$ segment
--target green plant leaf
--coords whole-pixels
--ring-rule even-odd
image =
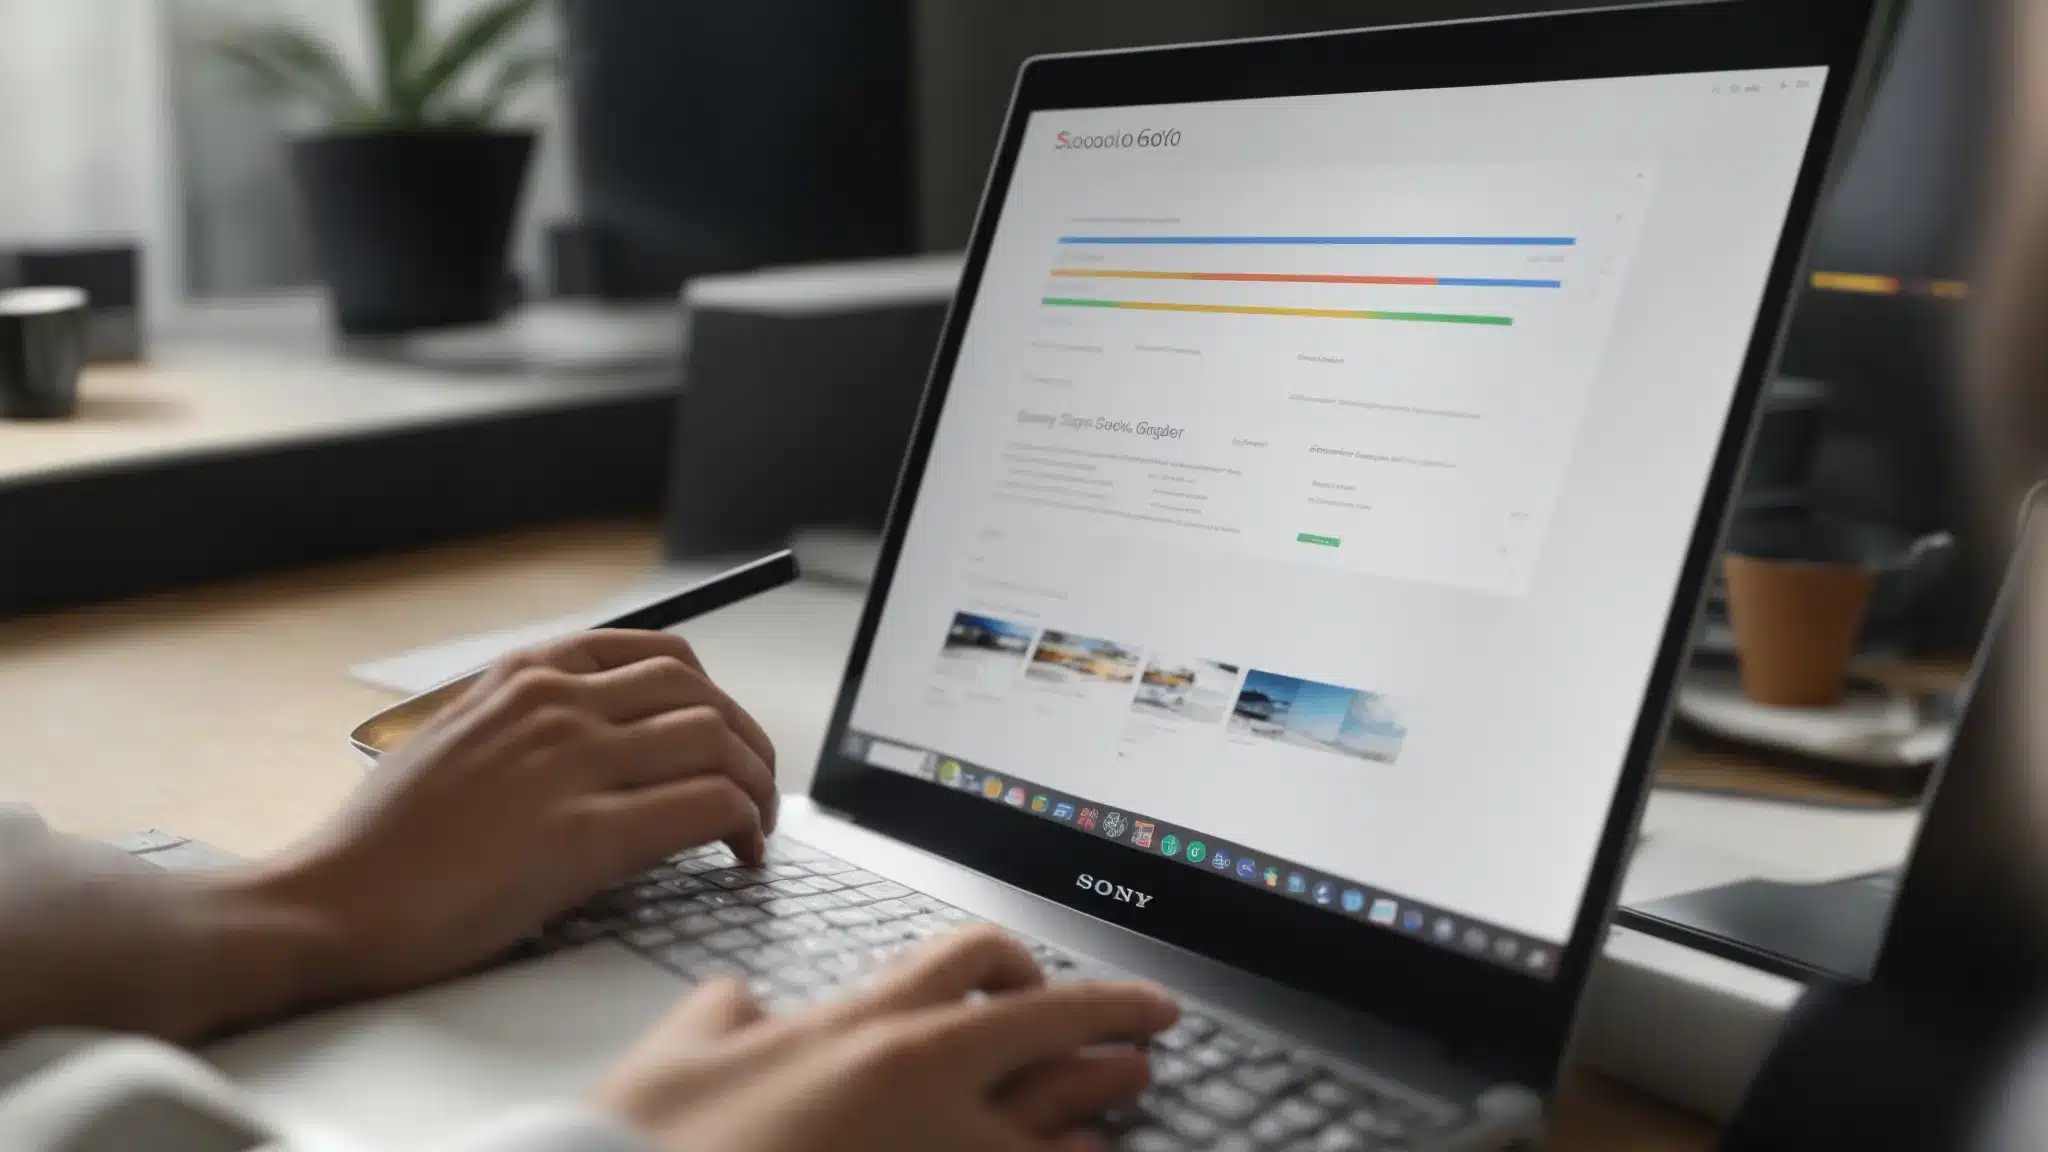
[[[446,103],[446,90],[484,54],[528,19],[545,0],[493,0],[463,17],[420,66],[415,75],[414,91],[423,109],[431,109],[438,103]]]
[[[381,66],[383,102],[394,119],[417,118],[422,110],[414,96],[412,69],[421,26],[421,0],[373,0],[372,7]]]
[[[300,30],[283,26],[250,26],[226,34],[212,41],[212,49],[265,95],[304,100],[338,123],[360,120],[369,112],[368,106],[347,75],[342,63],[328,46]]]
[[[531,52],[513,56],[501,61],[480,93],[473,101],[465,101],[459,108],[437,115],[437,119],[457,119],[484,124],[499,120],[507,104],[536,83],[553,74],[557,64],[555,55],[548,52]]]

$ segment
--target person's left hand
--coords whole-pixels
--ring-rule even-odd
[[[685,640],[659,631],[593,631],[505,659],[379,765],[355,804],[328,829],[265,873],[267,892],[323,920],[338,936],[351,994],[383,993],[454,974],[492,957],[598,889],[618,882],[683,848],[723,839],[742,860],[759,861],[776,814],[773,748],[759,724],[714,684]]]

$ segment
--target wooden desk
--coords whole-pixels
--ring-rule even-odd
[[[345,668],[362,660],[459,635],[582,609],[631,581],[655,562],[656,530],[647,524],[612,524],[553,529],[274,577],[265,577],[59,615],[0,622],[0,798],[33,803],[58,827],[97,836],[160,827],[246,855],[266,853],[304,834],[339,804],[361,776],[344,734],[391,698],[347,678]],[[1675,1151],[1710,1148],[1711,1126],[1583,1070],[1573,1073],[1557,1105],[1553,1148]],[[816,751],[789,749],[791,759]]]

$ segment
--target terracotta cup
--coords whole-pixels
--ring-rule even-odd
[[[1851,656],[1857,643],[1876,582],[1876,573],[1866,565],[1728,554],[1723,558],[1729,613],[1739,660],[1741,686],[1746,696],[1763,705],[1779,707],[1828,707],[1842,700]]]

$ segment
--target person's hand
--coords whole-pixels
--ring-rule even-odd
[[[341,994],[360,995],[407,987],[462,971],[502,951],[585,897],[689,846],[722,839],[741,859],[758,863],[775,820],[774,751],[761,726],[712,682],[686,641],[658,631],[594,631],[505,658],[379,765],[348,813],[264,876],[268,893],[321,918],[336,934],[348,976]]]
[[[791,1016],[767,1017],[736,979],[709,984],[683,1003],[620,1062],[596,1093],[599,1105],[650,1136],[663,1152],[975,1152],[1077,1152],[1106,1146],[1102,1136],[1084,1127],[1093,1117],[1139,1093],[1147,1081],[1147,1058],[1134,1048],[1173,1023],[1179,1010],[1162,990],[1136,983],[1046,985],[1024,947],[994,929],[978,929],[936,941],[855,998]]]

